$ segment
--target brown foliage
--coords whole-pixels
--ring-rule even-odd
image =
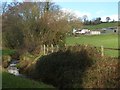
[[[3,38],[5,43],[6,47],[18,48],[22,48],[19,46],[25,47],[29,52],[33,52],[39,45],[43,44],[48,45],[52,44],[56,45],[57,44],[61,46],[61,45],[63,46],[65,42],[65,36],[67,32],[72,30],[73,26],[76,27],[80,27],[81,25],[81,21],[73,15],[69,13],[67,14],[59,10],[59,6],[55,5],[54,3],[48,2],[38,2],[40,3],[32,2],[31,3],[29,2],[27,3],[25,2],[21,3],[12,3],[7,6],[9,6],[7,10],[4,12],[3,17],[3,31],[6,33],[3,33],[5,38]],[[14,32],[18,30],[19,32],[20,30],[19,35],[17,35],[19,34]],[[7,34],[10,33],[12,34]],[[69,20],[70,19],[72,20]],[[17,37],[18,36],[20,37]],[[19,44],[21,45],[18,45]]]
[[[9,55],[3,55],[2,58],[2,67],[7,68],[10,62],[11,58]]]
[[[83,83],[83,87],[90,88],[118,88],[119,86],[120,81],[119,80],[120,76],[120,72],[118,71],[120,67],[119,62],[117,59],[109,58],[110,57],[105,57],[103,58],[98,58],[98,59],[94,65],[86,71],[85,76],[83,78],[84,82]]]

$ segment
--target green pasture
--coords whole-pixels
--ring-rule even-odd
[[[69,45],[74,45],[79,44],[90,45],[99,47],[103,46],[105,48],[118,48],[118,35],[116,34],[107,34],[105,35],[82,35],[78,37],[73,37],[75,36],[71,37],[67,37],[66,40],[66,44]],[[118,51],[116,50],[104,50],[105,54],[113,57],[118,57]]]
[[[0,55],[9,55],[13,54],[17,51],[9,49],[3,49],[5,50],[0,50],[0,54],[1,53]]]
[[[83,26],[83,28],[87,28],[91,30],[94,30],[104,28],[113,27],[117,26],[117,23],[113,23],[112,22],[108,23],[103,23],[96,25],[87,25]]]
[[[44,84],[45,83],[40,82],[36,82],[36,81],[25,78],[15,76],[8,73],[4,71],[2,73],[2,88],[53,88],[53,86]]]

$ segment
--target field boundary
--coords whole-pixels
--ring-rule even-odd
[[[101,50],[101,56],[104,56],[104,51],[107,50],[113,50],[120,51],[120,48],[108,48],[103,46],[99,47],[94,46],[96,47],[94,48],[100,48]]]
[[[59,46],[57,45],[54,46],[52,43],[50,46],[46,45],[41,45],[41,50],[43,53],[45,55],[55,52],[59,51]],[[113,50],[120,51],[120,48],[110,48],[104,47],[102,44],[100,47],[97,46],[93,46],[94,48],[99,48],[100,49],[101,53],[101,56],[104,56],[105,54],[105,50]],[[68,47],[65,43],[65,48],[67,48]],[[89,45],[84,45],[87,47]],[[91,47],[92,47],[92,46],[91,46]]]

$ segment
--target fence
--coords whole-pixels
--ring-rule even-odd
[[[102,46],[98,48],[101,48],[101,56],[104,56],[104,51],[107,50],[114,50],[119,51],[120,49],[120,48],[105,48]]]
[[[59,50],[59,46],[57,45],[55,46],[54,47],[52,43],[50,46],[46,45],[41,45],[41,51],[43,51],[43,54],[46,55],[51,53],[56,52]],[[106,48],[103,46],[99,47],[95,47],[95,48],[99,48],[101,52],[101,56],[104,56],[105,54],[105,50],[118,50],[119,52],[120,49],[118,48]],[[66,44],[65,47],[67,47]],[[85,45],[86,47],[88,46],[86,45]]]
[[[52,43],[50,46],[46,45],[41,45],[41,51],[43,51],[43,54],[46,55],[50,53],[57,52],[59,50],[59,46],[58,45],[54,46],[53,45]]]

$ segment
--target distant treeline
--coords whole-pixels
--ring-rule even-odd
[[[84,25],[95,25],[103,23],[113,23],[118,22],[113,19],[112,21],[109,21],[110,19],[108,21],[106,16],[106,21],[101,21],[101,18],[100,17],[92,20],[86,20],[84,21]]]

